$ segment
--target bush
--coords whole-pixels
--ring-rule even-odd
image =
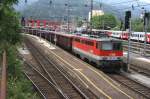
[[[22,70],[22,65],[20,60],[18,60],[16,54],[17,56],[17,52],[15,47],[10,47],[7,52],[9,53],[7,53],[8,57],[8,95],[7,95],[8,97],[6,98],[11,99],[39,99],[39,96],[38,98],[37,93],[33,92],[33,89],[32,84],[26,77],[23,73]]]

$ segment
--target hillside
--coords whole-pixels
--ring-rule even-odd
[[[28,5],[24,11],[21,10],[21,8],[20,6],[20,10],[22,14],[22,15],[28,17],[28,18],[32,16],[33,18],[42,19],[57,19],[55,18],[62,20],[67,19],[67,6],[64,5],[68,3],[66,2],[69,0],[52,0],[53,1],[51,5],[50,5],[49,1],[51,0],[33,0],[35,1],[37,1],[33,3]],[[140,6],[136,6],[138,5],[137,2],[133,2],[129,3],[129,2],[125,4],[120,4],[113,6],[113,4],[119,2],[119,0],[116,0],[111,3],[107,2],[104,2],[102,5],[102,9],[103,9],[105,13],[110,13],[114,14],[117,18],[121,18],[124,19],[124,15],[126,10],[131,10],[133,5],[136,7],[132,11],[133,18],[135,18],[139,17],[142,11],[141,9],[143,4],[144,5],[147,4],[143,2],[139,2]],[[88,13],[90,10],[90,0],[70,0],[69,5],[70,5],[69,9],[70,9],[69,13],[70,17],[80,17],[84,19],[88,17]],[[100,4],[98,2],[94,2],[94,9],[100,9]],[[144,6],[147,10],[150,9],[150,7],[148,6]],[[25,7],[25,4],[21,4],[24,5]],[[88,6],[85,6],[86,5]]]
[[[49,0],[38,0],[40,1],[36,2],[33,4],[27,7],[27,9],[25,9],[22,13],[23,16],[30,17],[32,16],[35,20],[35,18],[40,19],[57,19],[55,18],[62,20],[66,19],[67,17],[67,7],[64,5],[67,4],[67,0],[57,0],[53,1],[51,5],[50,6]],[[88,14],[88,13],[90,10],[90,2],[87,2],[87,0],[71,0],[73,1],[69,2],[70,7],[68,8],[70,9],[69,12],[70,17],[76,17],[87,18]],[[116,12],[115,8],[110,6],[110,5],[103,4],[103,8],[104,12],[109,13],[111,13],[117,16],[121,15],[123,14],[121,14],[117,12]],[[94,3],[94,9],[100,9],[99,5],[98,3]],[[85,6],[86,5],[88,6]]]

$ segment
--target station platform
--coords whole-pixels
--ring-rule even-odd
[[[77,58],[69,53],[60,48],[41,38],[34,36],[30,35],[26,35],[26,37],[32,41],[37,46],[42,50],[49,56],[47,57],[55,57],[56,60],[54,60],[58,62],[56,63],[60,63],[60,67],[61,66],[71,74],[69,75],[71,75],[77,79],[89,89],[102,99],[139,99],[140,96],[136,94],[132,91],[131,91],[126,88],[121,86],[116,82],[114,81],[101,71]]]
[[[132,65],[140,67],[145,69],[150,70],[150,57],[145,57],[139,54],[131,53],[130,54],[130,59],[129,63]],[[126,62],[127,62],[127,52],[124,52],[124,54],[123,61]]]

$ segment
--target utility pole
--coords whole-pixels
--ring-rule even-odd
[[[52,0],[50,0],[49,5],[50,3],[50,8],[52,9],[52,2],[53,4]],[[51,17],[52,15],[52,10],[50,11],[50,15]],[[49,26],[49,27],[51,31],[51,23]],[[52,42],[51,39],[51,33],[50,36],[50,42]],[[50,19],[51,22],[52,18],[52,17]]]
[[[67,5],[67,31],[68,33],[70,31],[70,27],[69,22],[70,16],[69,12],[70,14],[70,8],[69,10],[70,5],[69,0],[68,0]]]
[[[22,37],[23,41],[23,50],[25,50],[25,45],[24,44],[25,40],[24,39],[26,38],[24,38],[26,31],[25,32],[23,35],[23,39]],[[26,18],[27,19],[25,11],[24,14],[25,18],[24,16],[25,24],[26,27],[26,20],[27,22]],[[27,6],[27,0],[25,0],[25,6]]]
[[[103,20],[102,22],[103,26],[103,31],[105,28],[105,21]]]
[[[131,41],[131,11],[126,11],[125,22],[125,29],[128,29],[128,48],[127,61],[127,71],[129,71],[130,67],[130,54],[131,46],[130,48],[131,44],[130,45]]]
[[[27,21],[27,17],[25,11],[24,13],[25,25],[25,27],[27,22],[25,21]],[[25,0],[25,5],[27,8],[27,0]]]
[[[130,17],[129,24],[130,24],[129,28],[128,41],[128,48],[127,61],[127,71],[129,71],[130,67],[130,57],[131,45],[131,19]]]
[[[66,18],[67,22],[67,32],[69,32],[69,12],[70,14],[69,9],[70,6],[69,5],[69,0],[66,2],[68,3],[64,5],[68,8],[66,8],[67,10],[67,20]]]
[[[99,6],[101,11],[103,11],[102,6],[102,0],[98,1],[100,2]],[[102,19],[100,15],[99,16],[99,23],[103,22],[102,21]],[[101,27],[100,26],[100,28],[101,28]],[[103,30],[104,30],[104,29],[103,28]]]
[[[91,0],[91,7],[90,20],[90,32],[92,32],[92,24],[93,26],[92,22],[93,12],[93,0]]]

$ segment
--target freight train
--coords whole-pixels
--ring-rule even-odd
[[[39,36],[43,37],[44,38],[53,43],[55,43],[61,47],[73,53],[78,57],[92,64],[98,68],[100,68],[105,71],[118,71],[123,68],[126,68],[122,66],[125,66],[122,60],[123,54],[122,42],[119,40],[113,39],[106,36],[103,37],[101,34],[101,36],[97,36],[81,35],[69,34],[58,32],[43,30],[38,29],[34,29],[24,28],[23,30],[24,32]]]

